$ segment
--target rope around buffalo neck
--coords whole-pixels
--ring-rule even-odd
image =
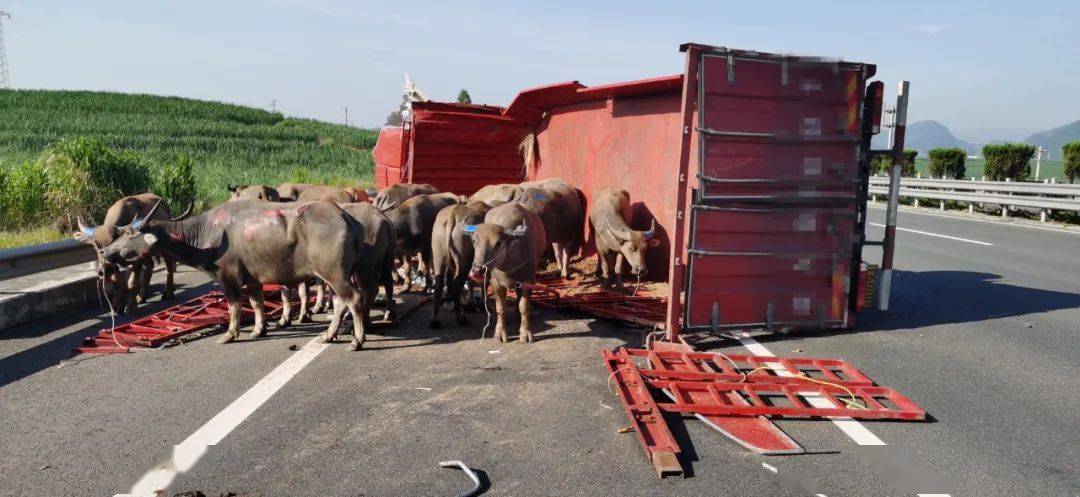
[[[481,343],[482,343],[491,324],[491,313],[489,307],[487,289],[490,282],[490,271],[485,271],[483,285],[481,292],[484,303],[484,308],[486,315],[486,320],[485,325],[482,329],[482,333],[480,339]]]

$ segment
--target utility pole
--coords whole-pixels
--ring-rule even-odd
[[[344,123],[347,127],[348,125],[348,107],[344,107]]]
[[[276,104],[277,100],[276,99],[272,99],[272,103],[271,108],[272,106],[272,112],[277,112],[276,109]]]
[[[4,40],[3,23],[4,18],[11,19],[11,14],[0,10],[0,89],[10,88],[11,84],[10,75],[7,62],[6,48]]]
[[[1037,182],[1040,178],[1041,159],[1044,152],[1044,148],[1040,145],[1037,149],[1036,158],[1035,179]]]

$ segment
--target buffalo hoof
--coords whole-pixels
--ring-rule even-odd
[[[277,324],[279,329],[283,329],[288,327],[291,325],[291,321],[282,319],[283,320],[279,320]]]
[[[236,337],[230,333],[227,333],[223,335],[216,341],[220,344],[227,344],[234,341]]]
[[[266,330],[265,329],[261,329],[259,330],[254,330],[250,333],[250,337],[253,338],[259,338],[265,335]]]
[[[323,333],[319,335],[319,341],[322,343],[331,343],[334,341],[334,337],[331,336],[325,333]]]
[[[442,329],[442,326],[440,321],[436,320],[431,320],[429,323],[429,329]]]
[[[350,344],[350,350],[353,351],[357,351],[362,349],[362,342],[359,341],[354,339]]]
[[[139,303],[143,303],[147,301],[147,296],[143,295],[138,295],[136,298],[136,302]]]
[[[528,332],[522,332],[518,340],[522,343],[532,343],[533,341],[533,337],[532,333]]]

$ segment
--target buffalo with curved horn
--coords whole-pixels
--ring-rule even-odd
[[[128,268],[123,268],[106,262],[101,259],[100,251],[115,241],[126,231],[135,229],[148,219],[169,220],[171,216],[168,206],[160,207],[163,199],[150,193],[122,197],[107,210],[103,223],[99,225],[87,225],[81,217],[77,217],[78,231],[74,233],[74,238],[94,247],[98,254],[99,272],[103,281],[103,289],[110,303],[115,302],[120,303],[118,311],[122,313],[135,313],[138,303],[148,300],[149,285],[153,270],[153,260],[148,258],[137,263]],[[175,261],[167,257],[163,258],[167,271],[163,299],[174,299],[174,276],[176,265]],[[188,215],[193,208],[192,204],[184,215]]]

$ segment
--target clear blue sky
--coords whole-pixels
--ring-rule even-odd
[[[624,2],[546,1],[542,7],[513,2],[357,2],[331,0],[175,1],[0,0],[0,7],[16,17],[5,26],[15,88],[90,89],[177,95],[268,107],[273,98],[285,114],[340,121],[343,107],[349,106],[351,123],[376,127],[397,104],[404,71],[434,100],[451,100],[465,87],[477,102],[505,105],[522,88],[576,79],[589,85],[681,72],[683,60],[676,45],[690,41],[767,51],[829,56],[879,64],[879,76],[891,90],[899,78],[912,80],[911,120],[938,119],[966,140],[1015,139],[1080,118],[1080,1],[970,2],[892,2],[871,8],[876,2]]]

